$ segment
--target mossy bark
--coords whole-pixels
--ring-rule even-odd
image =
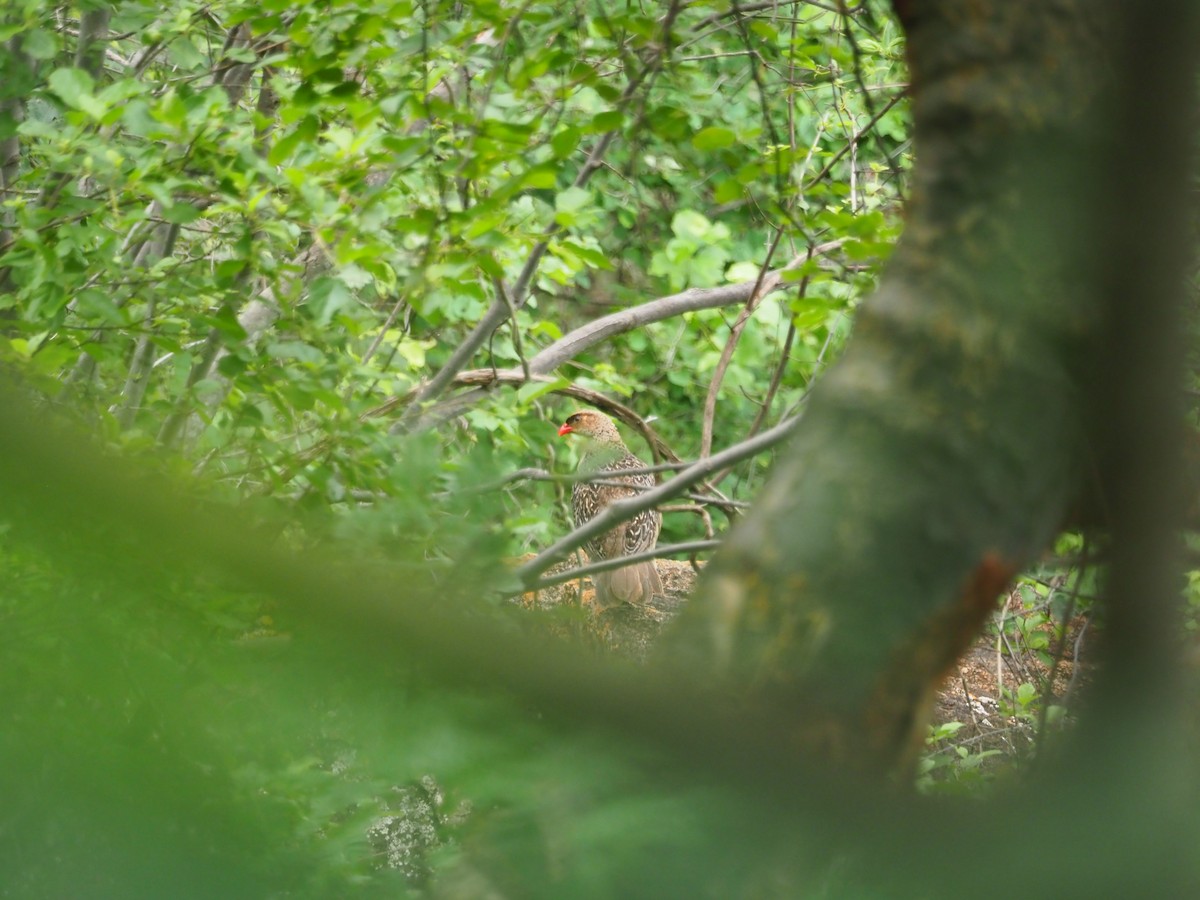
[[[822,711],[795,723],[794,740],[854,763],[888,768],[907,758],[920,736],[925,707],[942,676],[979,629],[1005,584],[1050,542],[1087,483],[1088,414],[1082,399],[1094,365],[1103,313],[1088,257],[1106,84],[1101,37],[1086,2],[962,2],[897,3],[908,37],[917,162],[905,231],[876,294],[861,307],[849,349],[814,392],[803,420],[751,515],[739,524],[703,579],[697,602],[684,614],[670,647],[702,669]]]

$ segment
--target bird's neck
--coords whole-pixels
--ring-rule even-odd
[[[583,471],[593,471],[601,468],[625,456],[628,451],[623,445],[618,444],[589,441],[584,447],[579,463],[579,469]]]

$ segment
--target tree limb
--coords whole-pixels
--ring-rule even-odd
[[[755,280],[712,288],[694,288],[662,297],[600,317],[571,331],[530,358],[528,366],[531,376],[550,373],[586,350],[610,338],[650,324],[687,313],[745,302],[753,295],[760,282]],[[486,396],[486,391],[476,390],[457,395],[434,406],[427,414],[437,422],[445,421]],[[807,257],[798,256],[784,267],[772,271],[762,280],[761,295],[789,286],[781,280],[784,273],[803,263]],[[475,369],[459,372],[454,378],[454,384],[478,384],[483,375],[499,374],[490,369]],[[812,247],[812,259],[824,255],[842,246],[848,239],[838,238]],[[374,414],[382,414],[398,406],[414,403],[420,394],[410,394],[381,405]],[[507,369],[501,383],[520,385],[524,381],[511,381],[507,376],[520,373],[519,369]]]
[[[78,68],[85,70],[94,78],[98,77],[102,69],[105,55],[105,45],[108,40],[109,25],[112,9],[108,4],[101,4],[94,8],[84,8],[81,12],[74,64]]]

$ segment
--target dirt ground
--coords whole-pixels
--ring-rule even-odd
[[[972,756],[981,770],[997,771],[1032,757],[1041,732],[1051,733],[1067,726],[1088,682],[1088,652],[1096,634],[1088,616],[1075,616],[1061,639],[1050,622],[1030,625],[1028,600],[1015,588],[998,608],[989,627],[961,658],[939,693],[931,724],[962,723],[942,729],[928,751],[960,766]],[[566,628],[623,655],[645,659],[658,636],[694,590],[698,570],[686,561],[658,560],[666,595],[647,607],[626,607],[601,611],[594,610],[594,592],[587,578],[524,594],[523,606],[544,609],[566,605],[581,607],[589,613]],[[552,569],[550,574],[568,570],[586,561],[573,559]],[[1048,706],[1062,708],[1048,715],[1042,712]]]
[[[1015,589],[998,609],[987,629],[960,659],[938,695],[932,725],[956,721],[963,724],[949,742],[972,752],[996,751],[1009,761],[1028,757],[1035,749],[1040,731],[1060,730],[1069,725],[1089,682],[1091,650],[1096,636],[1088,616],[1073,616],[1062,639],[1056,637],[1052,624],[1039,625],[1033,632],[1044,636],[1046,646],[1040,650],[1021,637],[1021,629],[1006,629],[1004,624],[1020,618],[1029,611]],[[1028,704],[1021,704],[1023,686],[1028,684],[1037,692]],[[1060,707],[1063,712],[1043,718],[1042,711],[1045,705]]]

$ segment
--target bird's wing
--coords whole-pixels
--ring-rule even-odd
[[[616,501],[639,495],[644,491],[655,486],[653,474],[623,474],[626,470],[644,468],[646,464],[631,454],[627,454],[604,465],[593,473],[597,481],[618,483],[593,484],[581,481],[575,483],[572,493],[573,508],[577,526],[589,521],[605,507]],[[634,518],[591,540],[586,545],[589,555],[597,559],[609,559],[651,549],[655,545],[661,525],[661,517],[656,510],[647,510],[637,514]]]

